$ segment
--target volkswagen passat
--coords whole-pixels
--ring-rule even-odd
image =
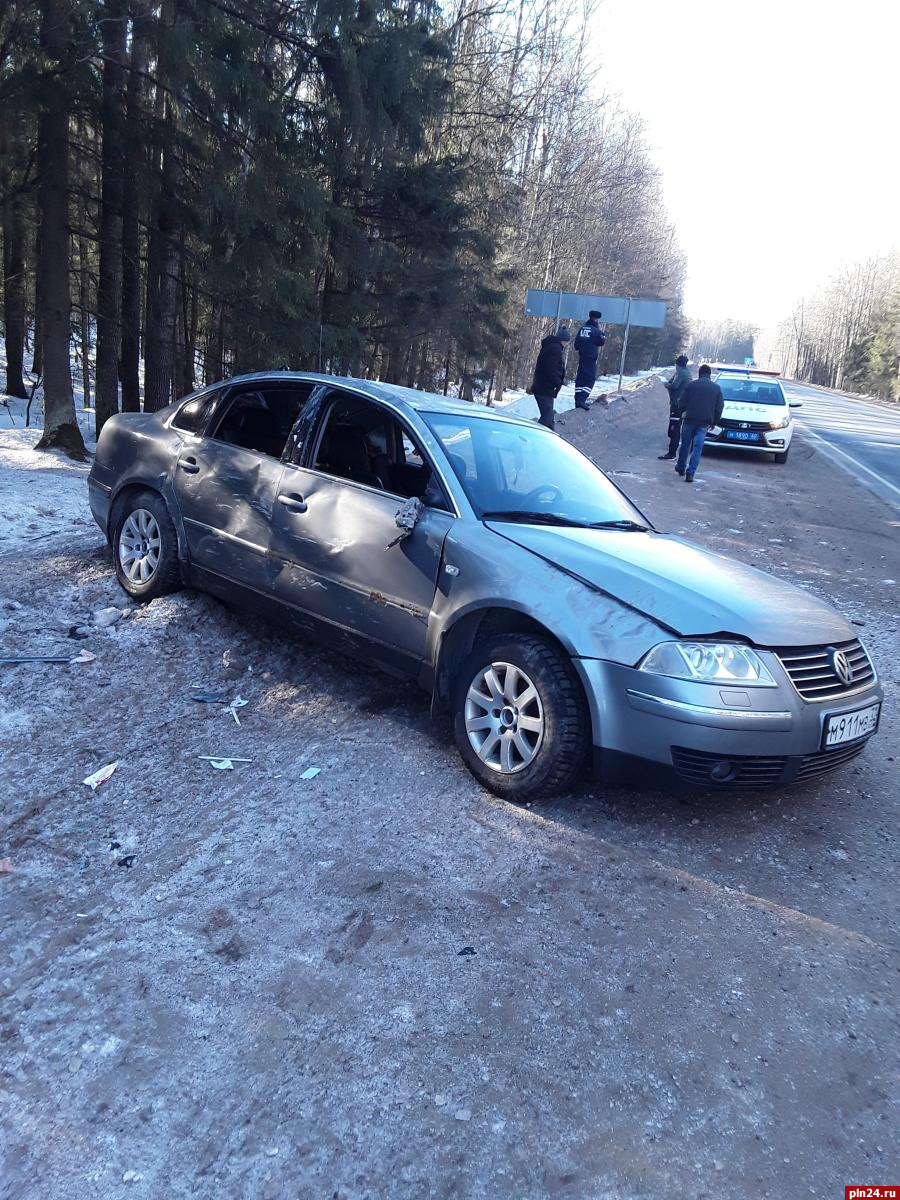
[[[431,695],[433,712],[450,712],[461,757],[480,782],[501,796],[519,800],[567,788],[589,761],[604,778],[655,771],[700,786],[766,786],[813,778],[859,754],[877,726],[882,693],[866,649],[840,614],[805,591],[655,528],[590,459],[540,425],[496,414],[487,408],[378,383],[289,372],[238,377],[194,394],[156,414],[118,414],[103,428],[89,482],[91,511],[111,543],[118,580],[131,597],[148,600],[188,583],[315,634],[331,645],[419,682]]]

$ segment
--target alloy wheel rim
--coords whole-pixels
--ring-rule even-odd
[[[141,508],[131,512],[123,524],[119,537],[118,550],[119,561],[124,574],[132,584],[146,584],[152,579],[158,569],[161,546],[161,536],[158,524],[153,514],[149,511]]]
[[[504,775],[514,774],[528,767],[534,760],[542,744],[545,726],[543,708],[539,694],[533,682],[521,668],[507,662],[493,662],[478,671],[468,688],[464,709],[465,728],[470,745],[486,767]]]

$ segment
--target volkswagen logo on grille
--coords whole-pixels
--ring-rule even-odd
[[[839,680],[847,687],[852,681],[853,677],[853,669],[845,653],[841,651],[830,648],[829,653],[830,664]]]

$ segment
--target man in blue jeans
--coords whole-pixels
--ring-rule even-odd
[[[724,406],[724,398],[720,387],[711,381],[711,367],[704,363],[699,369],[699,377],[687,385],[681,398],[682,429],[676,469],[678,474],[684,476],[686,483],[692,483],[699,463],[707,431],[719,422]]]

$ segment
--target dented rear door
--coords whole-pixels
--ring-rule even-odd
[[[426,656],[427,625],[437,585],[444,539],[454,519],[450,513],[427,507],[410,535],[391,547],[399,532],[394,519],[404,498],[314,470],[288,464],[285,468],[273,517],[272,555],[277,561],[273,588],[279,599],[322,620],[420,660]]]
[[[195,566],[258,590],[268,590],[271,585],[272,565],[268,558],[273,508],[283,470],[282,462],[268,455],[208,438],[188,438],[182,446],[174,474],[174,489],[184,522],[190,559]]]

